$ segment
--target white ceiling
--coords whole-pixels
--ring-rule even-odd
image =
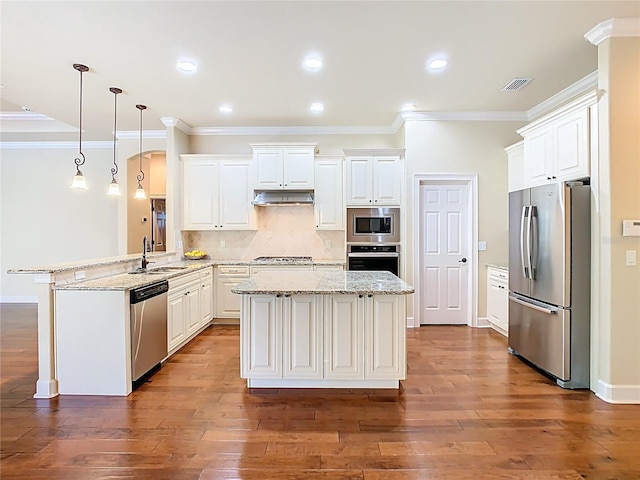
[[[77,128],[79,74],[71,65],[80,62],[91,68],[84,76],[84,126],[87,139],[109,139],[113,128],[113,96],[108,89],[113,85],[125,90],[118,98],[118,130],[136,131],[140,125],[136,103],[146,104],[145,129],[165,129],[160,117],[177,117],[193,127],[284,126],[391,126],[404,103],[414,103],[421,112],[524,112],[597,69],[597,49],[583,38],[585,33],[609,17],[640,17],[640,1],[466,1],[374,1],[283,1],[204,1],[0,1],[2,111],[20,110],[21,105]],[[23,124],[4,114],[2,126],[4,140],[27,138]],[[436,53],[445,53],[450,63],[446,71],[436,74],[426,72],[425,61]],[[305,54],[320,53],[326,65],[322,71],[311,74],[300,67]],[[500,92],[513,77],[531,77],[535,80],[518,92]],[[195,74],[183,74],[174,65],[182,58],[194,59],[200,67]],[[73,133],[54,133],[51,121],[44,129],[48,139],[73,139]],[[325,104],[324,114],[312,115],[308,106],[317,100]],[[226,116],[217,111],[222,103],[232,104],[235,112]]]

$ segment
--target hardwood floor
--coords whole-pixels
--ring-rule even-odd
[[[565,391],[506,352],[506,339],[489,330],[460,327],[425,327],[408,331],[408,376],[401,390],[283,390],[249,391],[239,376],[239,331],[237,327],[213,326],[175,355],[150,380],[128,397],[83,397],[63,396],[50,400],[32,399],[37,374],[35,305],[1,305],[1,421],[2,455],[0,474],[1,479],[233,479],[264,479],[469,480],[571,480],[640,479],[640,405],[608,405],[589,391]]]

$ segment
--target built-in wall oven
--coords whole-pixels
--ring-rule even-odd
[[[387,271],[399,276],[400,268],[400,208],[348,208],[347,213],[347,270],[366,271],[374,271],[378,270]]]

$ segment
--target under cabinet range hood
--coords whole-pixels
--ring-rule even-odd
[[[267,206],[314,205],[314,194],[313,190],[295,191],[277,190],[275,191],[255,191],[255,196],[252,204],[256,206]]]

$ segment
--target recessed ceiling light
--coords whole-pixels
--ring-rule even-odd
[[[184,61],[179,61],[176,66],[178,69],[184,72],[194,72],[197,70],[197,66],[194,62],[186,60],[182,60]]]
[[[316,102],[311,104],[310,109],[311,112],[317,114],[322,113],[324,110],[324,105],[321,103]]]
[[[313,71],[317,71],[321,69],[323,66],[323,61],[319,56],[313,55],[314,56],[309,56],[304,59],[303,63],[303,67],[307,70]]]
[[[427,64],[427,69],[432,70],[440,70],[446,67],[448,63],[447,59],[442,57],[436,57],[438,58],[433,58],[428,61]]]
[[[412,104],[406,104],[401,107],[401,111],[404,112],[414,111],[417,109],[416,105]]]
[[[233,109],[231,105],[225,104],[224,104],[219,107],[219,112],[227,114],[232,113]]]

